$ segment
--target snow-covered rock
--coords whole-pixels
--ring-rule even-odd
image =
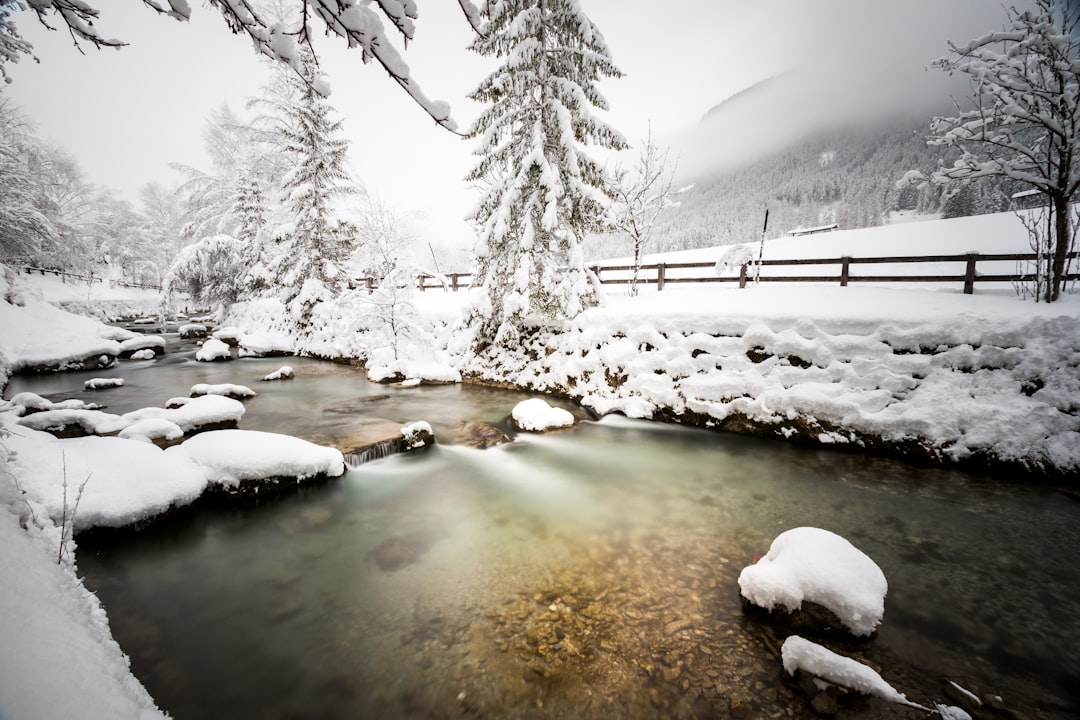
[[[89,390],[98,390],[121,387],[126,383],[123,378],[115,377],[101,378],[94,378],[84,381],[84,389]]]
[[[212,338],[207,340],[197,352],[195,356],[197,361],[209,362],[221,360],[228,360],[232,359],[230,346],[223,341],[216,338]]]
[[[180,439],[184,436],[184,431],[179,425],[163,417],[153,418],[148,417],[131,423],[118,433],[118,437],[143,442],[161,444],[171,443]]]
[[[407,450],[418,449],[433,444],[435,440],[433,431],[429,423],[422,421],[418,421],[409,424],[401,428],[401,434],[404,440]]]
[[[221,487],[227,492],[257,492],[264,484],[283,482],[297,482],[322,477],[337,477],[345,472],[344,457],[339,450],[318,445],[287,435],[257,431],[235,430],[221,430],[201,433],[166,451],[166,455],[177,456],[184,455],[201,468],[210,484]]]
[[[272,381],[290,379],[294,378],[294,372],[292,366],[282,366],[277,370],[264,376],[260,381]]]
[[[247,386],[229,383],[213,384],[200,383],[192,386],[189,393],[193,397],[198,397],[208,395],[219,395],[236,399],[241,399],[253,397],[257,394]]]
[[[771,611],[778,607],[790,612],[800,609],[804,601],[816,603],[834,613],[850,632],[859,635],[870,635],[880,625],[884,612],[884,603],[888,587],[885,576],[876,563],[841,536],[820,528],[802,527],[786,531],[775,538],[767,554],[756,563],[743,569],[738,580],[742,596],[755,605]]]
[[[231,347],[239,347],[243,332],[240,328],[233,326],[229,326],[220,328],[212,333],[211,338],[217,340],[221,341],[227,344]]]
[[[202,493],[206,485],[206,476],[189,460],[167,456],[163,450],[151,444],[113,437],[93,437],[58,439],[42,432],[21,430],[4,441],[15,454],[9,461],[12,471],[20,480],[20,486],[34,502],[39,503],[53,520],[59,523],[66,513],[69,520],[77,501],[74,525],[76,530],[99,526],[118,527],[148,519],[172,507],[188,504]]]
[[[538,432],[553,429],[568,427],[574,425],[574,417],[570,412],[564,409],[550,406],[547,402],[539,398],[532,398],[519,403],[513,408],[511,416],[516,426],[523,430]]]
[[[147,348],[146,349],[138,350],[132,353],[130,357],[131,360],[151,360],[155,358],[157,354],[153,349]]]
[[[31,392],[24,391],[16,394],[9,401],[12,406],[20,409],[18,414],[27,414],[50,410],[67,410],[78,409],[97,410],[102,407],[94,403],[89,403],[76,399],[70,399],[59,402],[54,402]]]
[[[138,335],[135,337],[124,341],[120,343],[119,357],[129,358],[136,352],[146,350],[150,350],[156,354],[160,354],[164,352],[167,343],[163,337],[151,335]]]
[[[207,336],[208,330],[206,325],[198,323],[189,323],[181,325],[178,329],[179,336],[185,339],[203,337]]]
[[[930,709],[910,701],[888,683],[872,668],[851,658],[843,656],[797,635],[787,637],[781,648],[783,666],[789,674],[794,675],[797,671],[801,671],[834,685],[864,694],[881,698],[888,701],[930,712]]]

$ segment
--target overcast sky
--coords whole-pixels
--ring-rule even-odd
[[[924,70],[929,62],[946,51],[946,40],[964,41],[1002,25],[1006,15],[996,0],[579,0],[604,35],[624,77],[601,84],[612,110],[603,116],[633,143],[644,136],[649,126],[668,143],[679,143],[713,105],[763,79],[790,72],[806,87],[829,90],[815,93],[817,112],[777,109],[739,129],[739,148],[773,138],[805,116],[850,111],[852,107],[897,109],[947,91],[939,72]],[[25,11],[15,16],[21,33],[33,43],[41,64],[26,60],[9,67],[11,97],[36,124],[40,135],[67,148],[77,159],[91,181],[115,188],[134,201],[138,187],[151,180],[172,185],[179,179],[166,165],[171,161],[208,169],[209,162],[201,146],[201,130],[209,113],[226,101],[238,112],[266,81],[269,72],[244,37],[230,35],[218,12],[195,1],[189,24],[159,16],[134,0],[99,0],[101,32],[131,43],[119,50],[77,52],[66,32],[47,32]],[[471,245],[471,233],[463,220],[476,198],[461,180],[473,163],[470,142],[438,128],[376,65],[366,65],[334,37],[316,46],[333,89],[330,101],[344,119],[353,170],[374,194],[416,221],[416,231],[431,241]],[[418,0],[420,14],[415,39],[404,53],[416,80],[430,97],[448,101],[460,126],[466,129],[482,108],[464,97],[494,66],[466,50],[471,32],[454,0]],[[672,149],[684,159],[706,157],[701,148]],[[705,142],[717,156],[729,152],[722,143]]]

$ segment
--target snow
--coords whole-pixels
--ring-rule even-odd
[[[575,422],[572,414],[565,409],[552,407],[547,402],[540,398],[531,398],[517,404],[512,411],[512,417],[516,425],[523,430],[540,432],[550,429],[554,429],[572,426]]]
[[[84,388],[88,390],[97,390],[121,387],[124,385],[124,378],[108,377],[110,378],[94,378],[84,381]]]
[[[260,381],[271,381],[288,379],[292,379],[294,376],[294,372],[291,366],[282,366],[277,370],[264,376]]]
[[[199,383],[191,386],[190,393],[192,397],[196,397],[208,395],[220,395],[237,399],[254,397],[257,394],[247,386],[230,383],[213,384]]]
[[[230,346],[220,339],[214,338],[206,340],[196,355],[196,360],[206,362],[231,359],[231,351]]]
[[[27,496],[59,524],[65,513],[65,480],[69,516],[80,485],[86,482],[74,521],[75,530],[99,526],[118,527],[135,523],[159,514],[171,507],[186,505],[199,496],[205,488],[208,479],[193,463],[177,457],[167,457],[165,452],[154,445],[115,437],[93,437],[58,439],[46,433],[19,428],[3,442],[15,456],[8,459],[8,467]]]
[[[48,533],[56,528],[41,530],[31,523],[28,530],[20,529],[18,517],[0,501],[0,563],[5,579],[5,589],[0,594],[0,637],[4,638],[0,655],[0,716],[7,718],[128,718],[142,720],[165,718],[141,684],[130,673],[128,660],[110,633],[106,614],[96,596],[85,589],[71,564],[57,564],[57,543]]]
[[[131,353],[147,349],[164,351],[166,344],[165,338],[159,336],[145,335],[139,335],[120,343],[120,353]]]
[[[873,669],[855,660],[838,654],[820,645],[796,635],[787,637],[781,648],[782,659],[785,670],[792,675],[797,671],[802,671],[827,682],[844,688],[929,712],[929,708],[913,703],[889,684]]]
[[[885,576],[876,563],[841,536],[821,528],[801,527],[783,532],[775,538],[767,554],[756,563],[743,569],[738,580],[742,596],[754,604],[771,611],[778,607],[790,612],[801,608],[803,601],[813,602],[832,611],[851,632],[857,635],[869,635],[878,627],[884,614],[884,602],[888,587]]]
[[[336,478],[345,472],[344,458],[341,452],[333,448],[324,447],[290,436],[275,433],[241,430],[221,430],[201,433],[164,452],[175,457],[185,456],[201,468],[208,482],[233,489],[243,481],[283,477],[306,479],[322,475]]]
[[[433,437],[433,431],[431,425],[424,421],[417,421],[402,427],[401,433],[410,450],[426,446],[425,437]]]
[[[179,326],[178,331],[181,338],[202,337],[206,335],[208,331],[208,329],[206,325],[198,323],[189,323]]]
[[[135,360],[152,360],[157,356],[153,349],[147,348],[148,349],[137,350],[131,354],[130,359]]]

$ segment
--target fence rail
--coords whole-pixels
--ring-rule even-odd
[[[966,253],[962,254],[938,255],[860,257],[843,256],[826,258],[783,259],[762,260],[757,281],[772,283],[838,283],[841,287],[854,283],[961,283],[965,294],[973,294],[975,283],[1004,282],[1030,282],[1036,278],[1032,273],[1020,272],[979,273],[978,263],[1030,262],[1040,258],[1034,253],[1017,253],[995,254]],[[637,283],[643,285],[655,285],[660,292],[669,284],[706,283],[738,283],[740,289],[753,282],[752,272],[757,263],[742,266],[738,275],[722,276],[712,272],[696,274],[685,271],[703,270],[714,271],[715,262],[674,262],[642,265]],[[950,274],[903,275],[899,274],[852,274],[852,266],[882,264],[935,264],[939,263],[963,263],[963,271]],[[424,274],[417,277],[418,290],[442,289],[456,291],[470,287],[471,273],[452,273],[440,276]],[[634,265],[610,265],[594,264],[590,266],[603,285],[629,285],[630,277],[610,277],[610,273],[631,273]],[[804,266],[840,266],[836,274],[774,275],[764,271],[769,268],[798,267]],[[355,282],[372,290],[379,282],[379,278],[357,278]],[[1070,281],[1080,280],[1080,273],[1071,273],[1065,277]],[[1069,253],[1070,260],[1080,257],[1080,252]]]
[[[24,266],[25,274],[31,274],[36,272],[42,275],[49,274],[55,275],[61,278],[65,282],[72,280],[80,282],[88,282],[92,283],[103,282],[107,279],[94,275],[87,275],[60,270],[51,268],[45,268],[29,266]],[[129,282],[121,280],[110,281],[112,285],[121,287],[146,289],[160,291],[161,287],[159,285]]]

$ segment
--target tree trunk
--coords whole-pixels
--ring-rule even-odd
[[[1070,249],[1071,239],[1069,209],[1068,199],[1056,192],[1051,198],[1051,211],[1053,215],[1055,235],[1053,253],[1052,273],[1050,279],[1051,286],[1048,295],[1048,302],[1057,301],[1065,284],[1065,272],[1067,255]]]

